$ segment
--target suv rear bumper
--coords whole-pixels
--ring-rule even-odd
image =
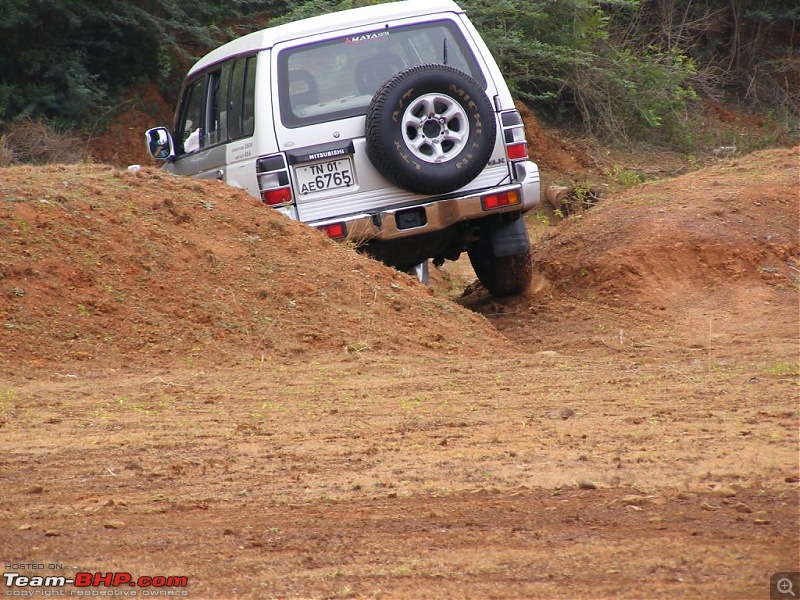
[[[539,203],[540,188],[538,166],[530,161],[522,161],[514,165],[516,172],[518,183],[490,188],[476,194],[472,194],[383,210],[377,213],[362,213],[334,219],[327,219],[308,223],[311,227],[322,228],[330,225],[344,223],[346,227],[346,240],[362,241],[369,240],[391,240],[444,230],[455,224],[498,214],[528,211]],[[483,208],[482,197],[489,195],[493,195],[516,190],[520,194],[520,203],[487,210]],[[398,223],[398,213],[405,213],[410,210],[424,212],[423,225],[402,228]]]

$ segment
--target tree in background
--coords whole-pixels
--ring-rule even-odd
[[[800,119],[800,57],[797,52],[800,41],[800,4],[793,0],[642,0],[637,10],[615,24],[617,45],[626,48],[656,48],[662,52],[678,52],[692,59],[697,68],[691,82],[695,89],[704,96],[725,102],[738,102],[759,112],[776,112],[781,119]]]
[[[685,146],[693,144],[692,116],[698,96],[729,101],[733,98],[788,122],[800,118],[800,67],[797,51],[800,8],[794,0],[488,0],[459,0],[490,46],[514,94],[551,122],[580,122],[588,131],[609,139],[644,139]],[[25,116],[45,116],[73,124],[87,114],[88,109],[106,105],[128,84],[143,80],[158,81],[173,101],[190,60],[236,35],[264,26],[264,19],[251,24],[245,16],[265,12],[278,23],[370,4],[380,4],[382,0],[195,0],[191,4],[168,0],[0,0],[0,122]]]
[[[649,139],[679,146],[694,145],[696,132],[693,116],[700,96],[760,112],[770,114],[787,124],[800,118],[800,58],[797,53],[800,36],[800,5],[794,0],[576,0],[532,0],[524,3],[507,0],[461,0],[495,54],[515,93],[530,103],[551,120],[579,118],[589,131],[611,139]]]
[[[550,121],[571,121],[577,118],[593,133],[616,139],[651,136],[654,129],[672,133],[688,110],[687,105],[696,97],[688,82],[694,73],[693,64],[679,49],[662,50],[652,46],[635,51],[615,45],[615,25],[620,18],[629,23],[640,8],[639,0],[610,0],[602,3],[592,0],[460,0],[460,5],[465,9],[492,51],[514,95],[534,106]],[[366,0],[310,0],[296,6],[280,20],[287,21],[359,5],[379,3]]]
[[[284,2],[249,2],[238,0],[180,2],[174,0],[0,0],[0,121],[23,117],[46,117],[69,123],[79,120],[89,108],[100,106],[129,84],[143,80],[174,81],[179,85],[189,59],[195,58],[230,37],[230,33],[221,26],[256,11],[273,9]]]

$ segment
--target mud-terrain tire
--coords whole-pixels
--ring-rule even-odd
[[[495,146],[496,124],[492,106],[481,86],[467,74],[447,65],[425,64],[401,71],[385,82],[377,91],[368,108],[366,116],[366,135],[367,153],[374,167],[393,184],[412,192],[429,195],[448,193],[464,186],[477,177],[486,166]]]
[[[529,287],[532,279],[532,266],[531,257],[528,251],[512,255],[499,257],[495,255],[490,240],[479,240],[468,245],[467,250],[470,261],[479,280],[493,297],[502,297],[522,293]]]

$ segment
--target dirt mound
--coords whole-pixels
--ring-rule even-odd
[[[608,349],[642,351],[652,347],[654,355],[672,350],[697,354],[712,347],[755,351],[762,336],[770,337],[789,354],[795,354],[798,322],[797,291],[800,274],[798,239],[798,148],[759,152],[667,181],[642,185],[602,201],[587,213],[569,218],[536,241],[533,256],[541,272],[529,295],[497,303],[478,290],[466,296],[461,303],[488,316],[506,336],[534,347],[540,342],[552,348]]]
[[[534,114],[526,105],[519,101],[515,103],[522,117],[525,127],[526,138],[530,155],[537,164],[545,177],[556,173],[562,176],[574,176],[597,167],[596,163],[587,152],[577,146],[557,137],[543,128]]]
[[[127,572],[144,585],[163,574],[177,585],[141,591],[204,598],[749,598],[766,597],[770,574],[799,571],[797,392],[797,154],[772,151],[613,197],[555,227],[530,217],[540,275],[528,296],[472,302],[518,345],[507,345],[484,320],[434,295],[409,278],[365,259],[221,184],[171,177],[150,168],[136,173],[99,167],[0,170],[0,465],[4,486],[0,555],[17,559],[21,577],[75,578],[75,573]],[[445,269],[470,267],[464,259],[443,266],[439,284],[463,288],[474,276],[444,278]]]
[[[649,300],[654,291],[687,286],[717,286],[744,279],[755,279],[771,285],[789,286],[795,279],[798,255],[798,150],[774,150],[755,154],[665,182],[637,187],[601,203],[595,210],[565,223],[555,234],[538,246],[534,256],[549,280],[566,289],[601,295],[634,294],[640,299]],[[761,181],[765,173],[769,173],[769,182]]]
[[[0,193],[0,319],[0,370],[9,372],[55,370],[59,364],[87,360],[82,369],[148,365],[224,363],[255,359],[269,362],[301,354],[333,350],[364,357],[381,353],[432,351],[439,353],[468,352],[505,346],[503,338],[480,317],[433,296],[409,276],[387,268],[327,239],[322,234],[269,210],[243,192],[218,183],[179,178],[148,168],[135,173],[103,166],[20,168],[3,169]]]

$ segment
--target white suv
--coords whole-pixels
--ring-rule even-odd
[[[162,127],[147,130],[146,138],[153,157],[166,160],[166,170],[199,178],[216,178],[243,189],[290,217],[325,231],[333,239],[350,240],[375,258],[402,270],[458,258],[465,249],[481,282],[495,296],[519,293],[529,285],[531,274],[528,233],[521,215],[539,202],[538,166],[529,161],[522,121],[496,63],[464,11],[450,0],[409,0],[344,11],[265,29],[231,42],[209,53],[188,71],[172,131]]]

